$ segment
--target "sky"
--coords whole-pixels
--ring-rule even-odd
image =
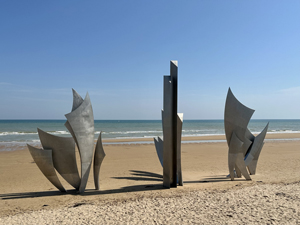
[[[223,119],[226,96],[229,86],[238,100],[248,107],[256,110],[252,119],[300,119],[300,0],[283,1],[279,0],[174,0],[170,1],[146,0],[97,0],[81,1],[77,0],[51,1],[29,0],[24,1],[8,0],[0,0],[0,119],[65,119],[64,115],[70,112],[72,107],[72,87],[84,98],[87,92],[90,94],[95,119],[160,119],[163,106],[163,75],[170,75],[170,60],[178,60],[178,112],[184,113],[184,119]]]

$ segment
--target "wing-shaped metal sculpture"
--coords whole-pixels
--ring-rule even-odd
[[[39,129],[38,130],[39,137],[44,150],[45,149],[52,149],[53,164],[55,168],[62,177],[71,185],[78,190],[80,185],[80,177],[78,171],[76,160],[75,151],[75,143],[72,137],[60,137],[49,134]]]
[[[229,88],[226,101],[225,108],[225,132],[228,145],[230,144],[231,136],[234,131],[235,133],[240,140],[244,143],[242,147],[243,152],[246,153],[246,152],[251,144],[250,140],[245,138],[246,131],[248,130],[247,127],[252,115],[255,111],[245,106],[237,100],[231,91],[231,89]]]
[[[67,119],[65,125],[73,137],[60,137],[49,134],[39,129],[38,132],[42,145],[45,150],[36,149],[28,145],[29,150],[37,164],[47,178],[61,191],[65,191],[58,179],[55,172],[55,168],[60,173],[63,178],[81,193],[85,191],[89,175],[93,157],[94,149],[94,120],[92,107],[88,92],[84,100],[73,88],[73,102],[72,111],[65,115]],[[99,189],[99,173],[101,164],[105,155],[102,145],[101,134],[100,135],[96,147],[94,162],[94,176],[96,188]],[[81,178],[79,175],[77,167],[75,149],[75,142],[76,144],[80,155],[81,169]]]
[[[80,95],[73,89],[72,88],[73,96],[73,100],[72,111],[76,110],[83,102],[84,101]]]
[[[255,175],[256,171],[257,163],[260,153],[264,144],[264,140],[267,132],[269,123],[268,123],[261,133],[255,137],[255,138],[251,147],[251,148],[245,158],[245,163],[248,168],[250,175]]]
[[[27,146],[35,162],[41,171],[48,180],[57,188],[62,192],[66,192],[66,191],[59,180],[55,171],[52,158],[52,150],[50,149],[39,149],[34,147],[27,144]]]
[[[102,143],[101,132],[100,132],[96,145],[95,149],[94,160],[94,181],[96,190],[98,190],[100,189],[99,184],[99,178],[100,168],[103,160],[106,154],[105,154]]]
[[[255,110],[249,108],[245,106],[236,99],[232,92],[230,88],[229,88],[226,100],[225,108],[224,121],[225,131],[227,142],[229,149],[228,159],[229,171],[231,180],[234,180],[235,172],[237,177],[241,177],[242,174],[247,180],[251,180],[251,178],[247,171],[246,166],[248,167],[250,174],[255,174],[255,169],[257,164],[257,160],[253,161],[254,158],[258,159],[259,154],[261,150],[263,141],[264,140],[268,125],[266,127],[262,133],[256,137],[251,133],[247,127],[250,120]]]
[[[77,145],[80,154],[81,162],[81,181],[79,189],[79,192],[82,193],[85,191],[86,186],[89,175],[91,165],[93,156],[94,144],[94,120],[92,107],[88,93],[87,93],[85,98],[81,104],[77,107],[72,106],[75,110],[65,115],[68,121],[65,125],[70,132],[74,139]]]

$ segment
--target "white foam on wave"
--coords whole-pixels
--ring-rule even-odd
[[[203,129],[201,130],[182,130],[183,134],[185,132],[193,132],[191,133],[200,132],[204,132],[211,131],[213,130]]]
[[[181,135],[184,137],[195,137],[210,136],[214,136],[225,135],[225,133],[220,133],[218,134],[191,134]]]
[[[16,135],[34,135],[38,133],[36,132],[0,132],[0,136]]]
[[[68,131],[56,131],[52,132],[48,132],[48,133],[53,134],[59,134],[57,135],[62,134],[60,135],[70,134]]]
[[[278,134],[287,133],[300,133],[300,131],[286,130],[270,130],[272,131],[268,131],[268,133],[273,133],[271,134],[276,133],[280,133]],[[259,132],[254,132],[257,133],[261,133]]]
[[[159,133],[162,131],[123,131],[121,132],[102,132],[105,134],[134,134],[149,133]]]

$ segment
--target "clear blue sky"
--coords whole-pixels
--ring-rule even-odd
[[[283,1],[279,0],[191,0],[186,1],[130,0],[117,0],[102,1],[98,0],[80,1],[76,0],[52,1],[30,0],[23,1],[9,0],[0,0],[0,119],[65,119],[64,114],[70,112],[72,105],[72,87],[84,97],[88,90],[93,106],[95,119],[160,119],[163,105],[163,75],[169,75],[169,60],[178,60],[179,70],[179,112],[184,112],[184,119],[223,119],[226,95],[229,86],[240,101],[247,106],[256,110],[253,119],[300,119],[300,0]]]

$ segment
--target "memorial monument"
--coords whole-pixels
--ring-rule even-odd
[[[228,155],[228,159],[229,175],[232,181],[236,177],[241,177],[242,174],[247,180],[251,180],[250,175],[254,175],[256,172],[257,162],[261,151],[264,144],[264,139],[267,132],[269,123],[266,126],[260,134],[255,137],[249,130],[247,127],[250,120],[255,110],[249,108],[245,106],[236,99],[232,92],[230,88],[229,88],[226,101],[225,108],[224,122],[226,138],[229,149]]]
[[[167,188],[174,187],[178,185],[182,186],[183,184],[181,166],[181,135],[182,131],[183,115],[182,113],[178,114],[177,111],[177,106],[178,98],[177,100],[178,78],[178,61],[170,61],[170,76],[164,76],[164,91],[163,104],[162,117],[163,139],[159,137],[154,139],[156,149],[158,157],[163,168],[163,186]]]
[[[37,165],[49,181],[62,192],[66,191],[60,182],[57,176],[56,171],[71,185],[80,193],[84,193],[91,168],[93,157],[94,155],[94,180],[96,189],[99,190],[99,177],[100,167],[105,155],[102,144],[101,133],[100,134],[95,149],[95,155],[94,152],[94,120],[92,107],[88,93],[83,101],[82,97],[73,89],[73,104],[72,111],[65,115],[67,119],[65,125],[73,137],[60,137],[49,134],[39,129],[38,130],[39,137],[43,148],[39,149],[29,145],[27,145],[32,156]],[[81,176],[79,176],[76,160],[75,149],[75,144],[77,147],[80,155],[81,171]]]

